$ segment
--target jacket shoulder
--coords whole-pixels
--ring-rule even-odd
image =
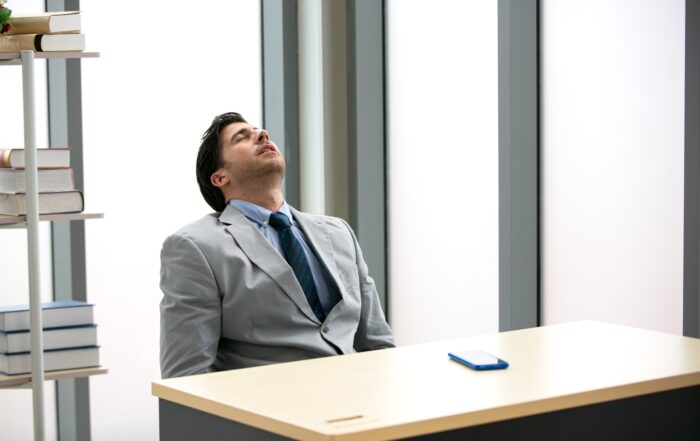
[[[318,224],[323,224],[335,226],[344,229],[351,229],[348,223],[343,219],[338,217],[326,215],[315,214],[304,212],[294,209],[292,209],[293,214],[298,217],[300,216],[304,218],[306,221]]]
[[[213,240],[216,241],[220,234],[225,231],[224,226],[219,219],[220,213],[211,213],[182,227],[166,238],[166,241],[174,238],[187,238],[197,243],[207,243]]]

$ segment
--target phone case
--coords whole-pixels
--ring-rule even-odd
[[[451,352],[447,354],[451,359],[467,366],[475,370],[483,370],[504,369],[508,367],[509,363],[504,360],[482,351],[475,351]]]

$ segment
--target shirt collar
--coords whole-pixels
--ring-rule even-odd
[[[272,211],[258,205],[242,200],[232,199],[229,204],[239,211],[249,219],[262,226],[267,226],[269,222],[269,218]],[[285,200],[277,211],[284,214],[294,223],[291,211],[289,206]]]

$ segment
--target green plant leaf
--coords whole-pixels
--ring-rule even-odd
[[[2,24],[6,23],[10,21],[11,10],[7,8],[1,8],[0,11],[0,24]]]

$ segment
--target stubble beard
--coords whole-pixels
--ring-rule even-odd
[[[267,187],[276,185],[279,186],[286,171],[286,165],[283,159],[281,157],[274,161],[270,160],[260,161],[254,164],[251,168],[241,175],[239,174],[240,180],[240,184],[247,187],[258,187],[262,186]]]

